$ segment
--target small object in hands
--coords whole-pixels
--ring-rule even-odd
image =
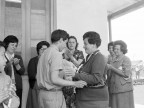
[[[63,60],[63,70],[65,71],[67,69],[71,69],[75,70],[76,73],[75,67],[74,64],[64,59]],[[65,74],[65,79],[68,80],[72,80],[72,76],[66,75]]]
[[[118,69],[121,70],[123,69],[121,65]]]
[[[82,88],[88,84],[84,81],[80,80],[81,81],[76,81],[75,83],[75,87],[80,88]]]
[[[20,59],[16,58],[14,58],[13,61],[15,65],[19,64]]]

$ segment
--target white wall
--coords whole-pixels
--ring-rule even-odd
[[[107,55],[108,54],[107,49],[108,37],[107,20],[107,12],[103,4],[102,0],[57,0],[57,28],[63,29],[67,31],[70,35],[73,35],[77,37],[79,44],[79,49],[83,49],[83,42],[82,37],[85,32],[90,31],[95,31],[99,33],[101,37],[102,41],[102,43],[100,47],[101,52],[105,55]]]

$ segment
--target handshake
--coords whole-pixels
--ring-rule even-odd
[[[80,80],[78,81],[74,81],[74,87],[78,88],[82,88],[88,84],[84,81]]]

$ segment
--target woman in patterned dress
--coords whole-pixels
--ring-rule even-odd
[[[67,47],[68,48],[65,52],[64,55],[64,59],[65,59],[73,63],[76,67],[76,68],[80,68],[78,67],[85,62],[83,52],[77,49],[78,48],[78,44],[77,40],[75,36],[71,36],[68,38]],[[64,87],[63,90],[64,95],[66,100],[67,108],[74,108],[74,103],[75,99],[74,92],[74,88],[72,87]]]

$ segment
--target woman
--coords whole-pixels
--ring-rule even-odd
[[[5,70],[6,74],[7,74],[11,77],[13,84],[16,84],[16,93],[17,95],[20,99],[20,104],[19,108],[21,108],[22,91],[22,79],[21,75],[23,75],[25,71],[25,70],[22,58],[20,55],[16,54],[14,53],[16,53],[16,49],[18,45],[18,38],[16,36],[12,35],[8,35],[4,40],[3,42],[4,42],[6,46],[5,47],[6,49],[5,56],[7,60],[7,64],[5,68]]]
[[[14,98],[12,97],[17,97],[15,91],[16,90],[14,85],[13,85],[11,80],[9,76],[5,74],[4,69],[4,68],[6,64],[6,60],[4,55],[5,51],[5,47],[3,46],[5,46],[3,42],[1,40],[0,43],[0,108],[4,108],[4,106],[9,106],[9,108],[18,108],[19,104],[19,100],[13,100]],[[15,103],[12,102],[15,101]]]
[[[115,58],[114,47],[114,42],[110,42],[109,44],[108,42],[108,50],[109,52],[108,59],[107,63],[110,64],[111,64],[111,61],[112,63]],[[110,107],[111,99],[110,86],[111,72],[107,72],[107,81],[106,81],[108,86],[109,94],[109,105]],[[108,70],[105,71],[112,71],[110,70],[106,69]]]
[[[76,37],[72,36],[71,35],[68,39],[67,46],[68,49],[65,51],[64,55],[64,59],[65,59],[73,63],[76,67],[77,68],[82,64],[84,63],[84,57],[83,52],[77,49],[78,47],[78,43]],[[65,87],[64,86],[63,91],[66,101],[67,108],[74,108],[74,99],[75,101],[74,88],[72,87]]]
[[[64,54],[64,58],[68,60],[69,61],[70,61],[77,67],[78,67],[82,64],[84,63],[84,57],[83,52],[77,49],[78,47],[78,43],[76,37],[72,36],[71,35],[68,39],[67,46],[68,50],[66,50],[66,52]]]
[[[110,88],[111,97],[111,101],[110,104],[111,108],[134,108],[133,90],[132,81],[131,75],[132,77],[131,68],[131,63],[130,59],[126,56],[125,55],[127,52],[127,47],[126,43],[121,40],[117,40],[119,41],[115,41],[114,46],[114,50],[116,58],[115,59],[109,66],[108,64],[108,69],[112,70],[111,71]]]
[[[27,108],[39,108],[38,101],[38,91],[39,93],[38,87],[36,81],[37,67],[38,61],[41,55],[50,45],[47,41],[42,41],[38,43],[36,47],[37,52],[38,56],[31,58],[28,64],[28,71],[27,69],[28,73],[29,81],[30,86],[28,98],[27,103]]]
[[[109,44],[108,42],[108,49],[109,53],[108,58],[108,64],[109,64],[113,61],[115,57],[114,50],[114,42],[110,42]]]
[[[3,103],[8,97],[9,99],[9,95],[8,91],[4,91],[3,88],[3,82],[1,81],[3,81],[1,77],[0,79],[0,108],[3,108]],[[0,43],[0,77],[4,75],[1,73],[4,73],[4,69],[3,71],[4,66],[3,63],[5,62],[1,62],[5,60],[1,58],[3,57],[1,56],[4,56],[5,51],[4,44],[1,40]],[[2,83],[1,84],[1,82],[2,82]]]
[[[88,31],[90,32],[86,32],[83,36],[84,46],[85,52],[89,55],[86,57],[86,61],[82,67],[80,68],[79,73],[76,73],[74,77],[75,80],[82,80],[86,82],[87,84],[88,85],[83,88],[79,89],[76,90],[76,108],[108,108],[108,89],[105,84],[104,70],[105,70],[106,65],[105,58],[100,52],[98,49],[98,48],[101,44],[101,40],[99,34],[93,31]]]

